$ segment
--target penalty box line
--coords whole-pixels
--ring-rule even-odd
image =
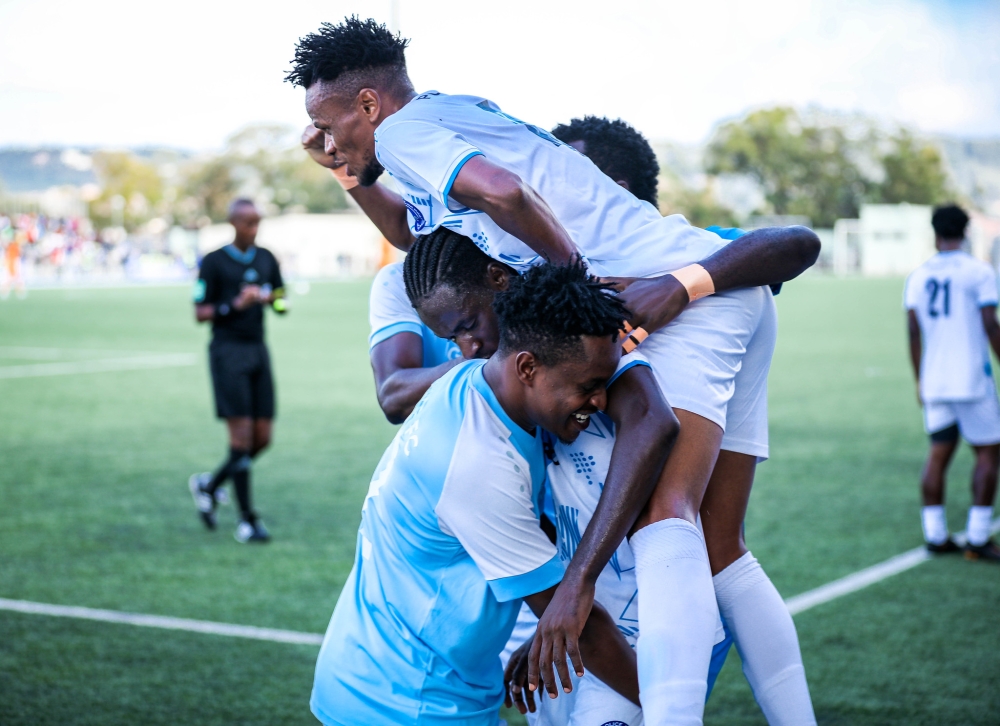
[[[154,615],[148,615],[74,606],[64,606],[0,598],[0,611],[8,611],[140,626],[283,643],[310,645],[322,645],[323,635],[319,634]],[[807,592],[790,598],[785,601],[790,613],[795,615],[857,591],[917,566],[933,557],[921,546]],[[1000,530],[1000,517],[992,522],[991,530],[994,534]],[[964,544],[966,539],[964,531],[954,537],[959,544]]]

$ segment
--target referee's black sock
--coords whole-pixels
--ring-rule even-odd
[[[250,480],[251,457],[249,453],[244,451],[240,457],[233,466],[231,474],[233,480],[235,492],[242,518],[252,523],[256,518],[251,507]]]
[[[249,458],[249,452],[241,449],[231,448],[228,458],[221,465],[214,474],[211,480],[205,488],[206,492],[214,496],[215,492],[229,477],[233,476],[244,457]]]

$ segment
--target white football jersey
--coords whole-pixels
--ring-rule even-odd
[[[407,207],[410,230],[416,235],[427,234],[443,224],[470,238],[487,254],[520,270],[538,261],[537,254],[521,241],[505,232],[486,214],[462,206],[448,197],[458,172],[469,159],[477,155],[514,172],[542,196],[598,275],[643,276],[664,274],[709,256],[729,242],[716,234],[690,225],[680,214],[662,217],[656,207],[635,197],[600,171],[591,160],[545,131],[506,114],[488,99],[471,96],[453,96],[431,91],[419,95],[380,124],[375,133],[377,159],[395,181]]]
[[[904,303],[906,309],[915,311],[920,325],[923,345],[923,355],[921,361],[920,392],[924,402],[976,400],[992,393],[992,376],[988,340],[983,326],[980,309],[986,306],[997,306],[998,294],[996,274],[989,265],[960,250],[938,253],[912,273],[906,281]]]

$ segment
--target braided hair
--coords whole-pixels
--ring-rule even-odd
[[[533,267],[520,276],[512,279],[509,290],[495,294],[493,308],[498,317],[500,336],[499,355],[526,350],[532,352],[542,365],[551,366],[580,353],[582,336],[616,337],[628,314],[620,299],[609,291],[610,286],[589,275],[583,262],[578,259],[564,265],[543,264]]]
[[[474,290],[484,285],[488,266],[494,260],[480,250],[472,240],[442,225],[430,234],[418,237],[411,247],[404,261],[403,275],[406,292],[414,308],[420,308],[440,284],[461,292]]]

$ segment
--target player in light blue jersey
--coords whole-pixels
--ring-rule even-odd
[[[503,694],[499,654],[509,635],[523,598],[540,614],[564,573],[557,552],[537,524],[544,473],[541,429],[571,442],[589,425],[590,416],[606,406],[605,388],[619,364],[618,330],[623,321],[623,308],[578,265],[538,267],[512,282],[510,290],[496,297],[501,346],[490,360],[461,363],[432,386],[395,437],[376,469],[363,509],[355,565],[334,611],[317,663],[311,708],[322,723],[341,726],[416,724],[496,725]],[[597,605],[586,623],[580,645],[589,670],[637,703],[638,686],[634,654],[608,613]]]
[[[395,424],[402,423],[432,383],[461,361],[461,352],[454,342],[437,337],[419,318],[406,296],[402,278],[402,263],[393,263],[380,270],[373,281],[370,295],[369,316],[371,331],[369,338],[369,350],[379,404],[389,421]]]
[[[352,18],[301,39],[288,80],[306,88],[306,106],[315,126],[327,134],[324,151],[357,180],[352,195],[390,241],[406,250],[414,238],[444,226],[461,231],[493,258],[519,270],[542,259],[560,263],[581,253],[597,273],[623,278],[660,277],[648,280],[621,280],[632,326],[650,331],[644,349],[658,384],[681,422],[680,434],[650,499],[642,489],[608,486],[599,511],[569,568],[542,634],[541,667],[561,666],[561,652],[574,649],[593,595],[591,584],[629,530],[637,528],[632,540],[640,586],[640,619],[646,618],[638,648],[644,707],[651,721],[689,723],[701,720],[718,609],[705,539],[694,523],[703,502],[713,500],[710,481],[723,440],[732,430],[737,374],[764,379],[771,356],[748,356],[749,345],[773,316],[773,303],[763,286],[791,279],[815,262],[820,247],[814,233],[802,228],[758,230],[729,245],[720,236],[690,226],[679,214],[666,218],[603,175],[588,159],[539,128],[519,121],[484,97],[415,92],[405,70],[405,41],[373,22]],[[786,651],[798,658],[793,626],[774,587],[748,552],[741,560],[747,576],[739,579],[767,590],[761,603],[775,615],[767,621],[783,629],[781,640],[795,645]],[[803,713],[811,710],[800,659],[787,674],[780,667],[768,684],[796,682]],[[726,477],[714,492],[728,502],[746,501],[750,491],[726,486],[753,478]],[[766,446],[766,433],[738,445],[752,458]],[[399,195],[373,184],[384,170],[394,178]],[[740,505],[727,516],[739,525]],[[694,301],[681,321],[676,316]]]

